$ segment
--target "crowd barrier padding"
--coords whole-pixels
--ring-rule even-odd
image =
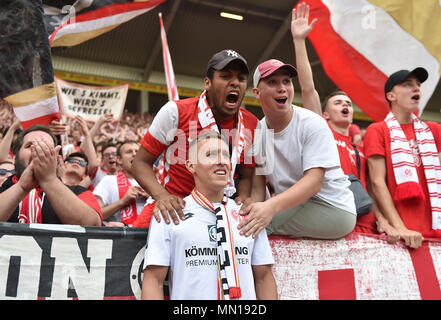
[[[144,254],[148,228],[138,228],[82,227],[69,225],[60,225],[0,223],[0,299],[52,300],[76,299],[83,300],[140,299],[141,293]],[[337,240],[294,239],[285,237],[270,236],[275,262],[273,269],[278,288],[279,298],[283,300],[324,300],[328,299],[359,300],[426,300],[441,299],[440,281],[441,277],[441,242],[436,240],[424,241],[423,246],[415,250],[406,248],[403,242],[389,244],[383,236],[352,233],[344,238]]]

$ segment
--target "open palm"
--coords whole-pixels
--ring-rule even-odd
[[[317,18],[313,19],[309,25],[309,7],[305,3],[301,3],[301,4],[297,6],[297,10],[295,7],[292,11],[291,31],[294,39],[299,38],[305,38],[310,33],[318,19]]]

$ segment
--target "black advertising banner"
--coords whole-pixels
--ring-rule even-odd
[[[50,300],[77,299],[83,300],[128,299],[140,299],[141,294],[142,274],[143,261],[148,229],[144,228],[84,227],[68,225],[30,225],[7,223],[0,223],[0,299],[25,299],[29,300],[44,299]]]

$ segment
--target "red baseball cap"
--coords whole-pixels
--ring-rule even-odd
[[[281,68],[285,69],[289,72],[291,77],[293,77],[297,76],[297,72],[295,68],[291,65],[290,64],[286,64],[276,59],[271,59],[259,64],[259,65],[256,69],[253,78],[253,83],[256,88],[258,84],[261,79],[269,76]]]

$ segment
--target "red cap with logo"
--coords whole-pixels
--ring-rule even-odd
[[[285,69],[289,72],[291,77],[293,77],[297,76],[297,72],[295,68],[291,65],[290,64],[286,64],[276,59],[271,59],[259,64],[259,65],[256,69],[253,78],[253,83],[256,88],[258,84],[261,79],[269,76],[281,68]]]

